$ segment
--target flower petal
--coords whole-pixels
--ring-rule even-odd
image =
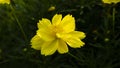
[[[101,0],[105,3],[109,3],[107,4],[116,3],[120,2],[120,0]]]
[[[43,45],[44,41],[37,35],[35,35],[31,40],[31,44],[32,46],[31,47],[37,50],[41,50],[41,46]]]
[[[84,39],[86,36],[84,32],[78,31],[74,31],[69,33],[72,37],[73,36],[77,38]]]
[[[70,39],[66,39],[67,44],[71,47],[74,48],[79,48],[84,45],[86,44],[83,42],[78,38],[68,38]]]
[[[43,28],[48,26],[52,24],[51,23],[49,19],[44,18],[43,17],[41,21],[40,19],[38,24],[37,22],[38,28]]]
[[[62,54],[65,53],[69,52],[68,51],[68,49],[67,45],[63,40],[59,39],[58,52]]]
[[[79,48],[85,44],[85,43],[80,40],[79,37],[76,37],[68,33],[60,33],[56,34],[58,38],[62,39],[63,40],[70,46],[74,48]]]
[[[41,37],[43,40],[47,41],[51,41],[55,39],[55,37],[49,27],[48,28],[46,27],[47,28],[42,28],[37,30],[37,35]]]
[[[10,4],[10,0],[0,0],[1,5],[2,4],[6,4],[4,3],[9,4]]]
[[[57,14],[55,15],[54,15],[52,19],[52,23],[53,25],[57,25],[61,22],[62,16],[61,14]]]
[[[63,27],[64,32],[66,32],[67,33],[75,30],[75,21],[74,17],[71,16],[73,15],[68,15],[70,14],[67,15],[63,18],[61,22],[61,26]]]
[[[46,56],[49,55],[53,55],[51,54],[55,53],[56,49],[57,51],[58,45],[58,40],[53,40],[55,41],[47,42],[42,46],[41,50],[41,54]]]

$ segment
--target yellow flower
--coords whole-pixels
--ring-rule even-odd
[[[48,11],[52,11],[55,10],[55,6],[51,6],[48,10]]]
[[[105,3],[109,3],[107,4],[115,3],[115,4],[119,2],[120,2],[120,0],[101,0]]]
[[[71,17],[73,16],[69,14],[67,15],[62,19],[62,15],[61,14],[57,14],[52,18],[52,22],[49,21],[51,20],[44,18],[41,20],[40,19],[38,25],[37,23],[38,27],[37,33],[31,40],[31,45],[32,45],[31,47],[37,50],[41,50],[41,54],[47,56],[47,55],[51,55],[57,51],[61,54],[67,53],[68,51],[68,46],[66,45],[68,45],[73,48],[79,48],[84,45],[86,44],[80,40],[83,39],[84,39],[86,35],[85,34],[84,32],[79,31],[75,31],[75,21],[74,17]]]
[[[10,0],[0,0],[1,5],[2,4],[6,4],[4,3],[9,4],[10,4]]]

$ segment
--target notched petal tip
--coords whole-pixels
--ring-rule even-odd
[[[83,42],[78,38],[71,38],[65,41],[67,42],[67,43],[70,47],[75,48],[79,48],[84,45],[86,44]]]
[[[86,35],[84,32],[80,32],[80,37],[78,38],[83,39],[87,36]]]
[[[61,23],[62,15],[63,14],[55,14],[52,19],[52,23],[53,25],[57,25]]]
[[[46,18],[41,18],[43,19],[38,21],[40,22],[37,23],[38,28],[43,28],[48,26],[52,24],[51,23],[50,20]]]
[[[75,30],[75,19],[76,18],[72,17],[73,16],[69,14],[67,15],[63,18],[61,22],[61,26],[63,27],[63,31],[66,33],[67,33],[71,32]]]

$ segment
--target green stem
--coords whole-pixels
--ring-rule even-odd
[[[116,13],[115,7],[113,7],[112,18],[112,25],[113,35],[114,37],[115,27],[115,11]]]
[[[81,60],[80,59],[69,52],[68,53],[69,55],[77,60]]]
[[[27,42],[27,38],[22,26],[17,17],[14,11],[15,11],[12,5],[10,5],[11,8],[13,12],[12,12],[15,19],[23,35],[26,42]]]

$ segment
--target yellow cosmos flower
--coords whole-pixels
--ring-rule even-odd
[[[2,4],[6,4],[4,3],[9,4],[10,4],[10,0],[0,0],[1,5]]]
[[[41,50],[41,54],[47,56],[47,55],[51,55],[57,51],[61,54],[69,52],[68,51],[68,46],[66,45],[68,45],[73,48],[79,48],[84,45],[86,44],[80,40],[83,39],[84,39],[86,35],[85,34],[84,32],[79,31],[75,31],[75,21],[74,17],[71,17],[73,16],[69,14],[67,15],[62,19],[62,15],[61,14],[57,14],[52,18],[52,22],[51,23],[49,19],[43,18],[43,19],[39,21],[38,26],[37,34],[31,39],[31,45],[32,45],[31,47],[37,50]]]
[[[105,3],[109,3],[107,4],[115,3],[115,4],[119,2],[120,2],[120,0],[101,0]]]

